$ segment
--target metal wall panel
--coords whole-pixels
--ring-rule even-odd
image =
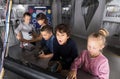
[[[120,1],[118,0],[114,0],[106,4],[103,18],[102,27],[107,29],[109,31],[108,44],[109,46],[113,46],[119,48],[120,48]]]
[[[19,4],[19,0],[13,0],[13,3]]]
[[[87,30],[86,28],[85,21],[85,17],[84,17],[82,8],[83,2],[85,0],[76,0],[75,5],[75,9],[74,20],[74,24],[71,26],[73,26],[72,30],[72,34],[79,37],[86,38],[87,38],[88,35],[93,32],[98,31],[98,30],[101,26],[102,19],[105,6],[105,4],[106,0],[98,0],[99,4],[98,3],[98,7],[95,12],[89,23],[88,27],[87,25]],[[88,13],[89,13],[87,9],[89,7],[88,5],[84,11]],[[93,6],[93,8],[95,7],[97,6]],[[89,2],[94,1],[92,0]],[[88,18],[89,20],[89,17]]]

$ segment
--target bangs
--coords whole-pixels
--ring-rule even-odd
[[[90,41],[88,42],[93,41],[99,44],[100,46],[105,45],[105,41],[104,38],[100,37],[96,35],[97,36],[89,36],[88,41]]]

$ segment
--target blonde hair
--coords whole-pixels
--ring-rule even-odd
[[[88,39],[91,38],[96,38],[101,44],[102,45],[106,45],[106,37],[109,36],[109,32],[105,29],[104,28],[100,28],[100,30],[98,32],[90,34],[88,37]]]

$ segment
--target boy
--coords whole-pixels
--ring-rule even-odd
[[[18,39],[22,44],[21,45],[22,49],[23,47],[28,45],[28,43],[33,42],[34,42],[41,39],[41,36],[36,37],[36,36],[33,31],[34,29],[33,25],[31,24],[30,23],[31,17],[30,13],[26,12],[25,12],[23,16],[23,18],[24,22],[19,25],[15,30],[17,40]]]
[[[53,31],[52,27],[48,25],[44,25],[46,26],[42,27],[40,31],[43,39],[42,38],[41,45],[42,49],[43,47],[43,52],[40,52],[42,53],[38,56],[41,58],[51,58],[53,55],[53,42],[54,38]]]
[[[61,72],[61,70],[69,70],[72,62],[73,62],[73,61],[78,55],[78,51],[75,43],[70,37],[70,30],[68,26],[64,24],[60,24],[56,26],[55,30],[56,38],[58,39],[55,39],[53,45],[54,43],[53,47],[54,45],[54,52],[53,50],[54,54],[50,61],[49,62],[49,67],[48,69],[53,72]],[[58,62],[55,62],[56,61]]]

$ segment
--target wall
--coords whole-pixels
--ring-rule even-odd
[[[105,6],[105,2],[107,1],[104,0],[98,0],[99,3],[98,8],[97,8],[95,13],[92,19],[91,18],[91,22],[89,24],[87,30],[86,28],[84,18],[82,12],[82,8],[81,8],[83,0],[76,0],[75,3],[75,10],[74,19],[74,23],[71,25],[73,26],[72,30],[72,34],[79,37],[85,38],[91,33],[98,30],[101,26],[101,23],[102,19]]]

